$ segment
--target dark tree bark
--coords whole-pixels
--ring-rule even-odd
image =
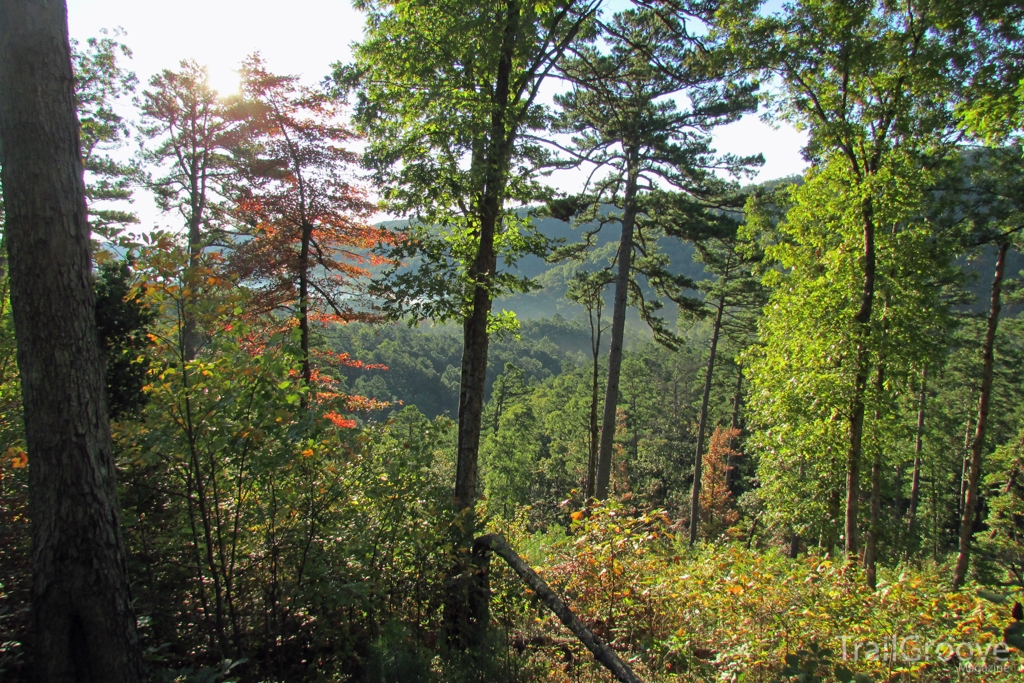
[[[489,621],[486,602],[481,602],[479,584],[480,568],[471,548],[477,525],[475,509],[478,498],[478,464],[489,346],[488,320],[493,301],[492,287],[497,267],[495,237],[500,232],[510,156],[514,135],[508,132],[508,109],[515,45],[520,18],[517,7],[513,5],[509,10],[504,28],[502,50],[494,84],[493,109],[485,147],[479,157],[474,159],[474,170],[482,176],[479,204],[479,242],[474,259],[466,271],[473,284],[471,308],[463,323],[463,349],[460,383],[456,477],[453,499],[458,513],[450,529],[453,552],[453,564],[447,581],[444,619],[448,642],[458,648],[480,647]]]
[[[915,449],[915,454],[912,477],[907,523],[908,541],[914,543],[917,522],[916,518],[920,495],[920,474],[923,445],[923,437],[925,421],[927,374],[927,367],[922,372]]]
[[[847,461],[846,507],[845,524],[845,551],[850,558],[858,553],[858,534],[860,483],[860,470],[862,458],[862,443],[865,412],[864,398],[866,393],[870,363],[868,344],[869,326],[873,309],[876,268],[876,257],[874,239],[875,226],[873,204],[868,198],[862,206],[863,230],[863,281],[860,306],[853,319],[859,339],[857,350],[857,371],[854,381],[854,394],[852,398],[849,422],[849,447]]]
[[[631,161],[627,170],[627,180],[624,198],[614,295],[613,314],[611,327],[608,369],[597,472],[596,489],[595,494],[597,499],[604,500],[608,495],[613,447],[616,428],[616,417],[623,350],[624,329],[626,317],[636,215],[637,177],[635,155],[629,154]]]
[[[882,450],[880,444],[875,444],[871,474],[870,519],[864,558],[867,582],[870,588],[874,589],[877,584],[877,553],[880,530]],[[878,366],[876,377],[876,385],[879,395],[883,391],[884,373],[883,366]],[[881,416],[881,411],[876,409],[875,414],[875,422],[877,426]]]
[[[591,381],[591,398],[589,418],[589,428],[590,432],[588,466],[587,477],[585,489],[585,500],[589,500],[595,496],[597,466],[599,451],[600,430],[598,422],[599,378],[599,359],[602,331],[601,323],[602,315],[600,302],[596,302],[593,309],[588,310],[591,332],[592,372]]]
[[[463,509],[474,507],[478,496],[478,456],[482,422],[489,340],[487,325],[493,301],[492,288],[497,262],[494,237],[500,231],[510,145],[505,129],[504,104],[507,100],[512,68],[512,42],[514,37],[509,36],[510,44],[500,65],[496,81],[496,100],[499,104],[492,118],[490,150],[485,161],[485,193],[481,200],[479,244],[475,259],[469,270],[469,277],[474,282],[471,312],[463,324],[464,346],[461,366],[457,462],[455,497],[458,508]],[[510,27],[517,23],[510,20]]]
[[[719,299],[713,331],[702,398],[698,427],[697,442],[694,465],[694,478],[691,497],[690,522],[689,529],[689,542],[692,546],[696,542],[699,526],[701,481],[702,473],[702,462],[707,423],[709,401],[712,384],[715,360],[725,304],[724,293]]]
[[[978,504],[981,469],[993,381],[994,347],[1001,307],[1001,291],[1007,255],[1010,244],[1008,240],[1000,245],[997,258],[991,293],[991,306],[983,348],[983,365],[978,412],[974,437],[971,444],[970,461],[966,497],[960,525],[959,544],[959,552],[953,579],[953,587],[956,591],[962,586],[966,578],[970,556],[970,547]]]
[[[102,365],[94,311],[89,234],[64,1],[0,0],[0,158],[5,204],[12,301],[23,395],[26,434],[30,463],[30,516],[32,521],[34,654],[37,681],[135,682],[143,679],[121,534]]]

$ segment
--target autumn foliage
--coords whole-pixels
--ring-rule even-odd
[[[299,320],[306,381],[311,379],[309,360],[309,322],[344,322],[373,319],[362,297],[360,280],[370,275],[368,268],[377,262],[368,251],[388,235],[368,222],[376,209],[364,190],[352,180],[352,171],[359,157],[346,147],[354,138],[341,121],[341,105],[324,94],[301,85],[296,77],[271,74],[257,54],[243,64],[242,98],[235,104],[239,116],[245,116],[246,142],[238,149],[239,183],[236,217],[247,229],[230,260],[233,270],[254,290],[251,304],[256,312],[288,311]]]
[[[714,539],[734,524],[739,518],[728,484],[729,472],[733,466],[731,461],[742,454],[733,449],[732,445],[740,435],[738,429],[716,427],[711,438],[702,473],[700,499],[701,519],[701,527],[703,538]]]

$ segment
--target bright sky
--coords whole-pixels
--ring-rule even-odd
[[[347,0],[289,0],[285,2],[262,0],[176,0],[172,3],[132,0],[67,0],[70,34],[81,41],[97,34],[101,28],[123,27],[127,34],[122,40],[135,52],[132,66],[145,86],[151,75],[165,68],[175,68],[180,60],[190,58],[208,66],[214,86],[225,93],[237,88],[238,78],[233,71],[248,54],[259,50],[273,72],[300,75],[306,83],[314,84],[328,74],[330,63],[350,59],[350,45],[362,37],[363,19]],[[775,130],[752,115],[720,130],[716,137],[718,151],[740,154],[762,153],[767,161],[757,179],[766,180],[800,172],[807,166],[799,154],[806,137],[788,126]],[[138,208],[145,224],[151,217],[141,197]],[[611,6],[626,4],[620,0],[611,0]]]

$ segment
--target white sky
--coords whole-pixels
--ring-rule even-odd
[[[70,35],[81,41],[98,34],[101,28],[123,27],[127,34],[122,40],[134,51],[132,66],[144,87],[151,75],[165,68],[175,68],[180,60],[190,58],[208,66],[213,85],[224,93],[237,88],[238,77],[233,71],[248,54],[259,50],[272,71],[302,76],[307,83],[316,83],[329,73],[331,62],[350,60],[351,44],[362,38],[363,18],[347,0],[289,0],[285,2],[262,0],[176,0],[172,3],[141,0],[67,0]],[[806,166],[799,152],[807,138],[788,126],[775,130],[752,115],[748,118],[720,129],[716,136],[718,151],[740,154],[762,153],[767,161],[756,179],[765,180],[801,172]],[[136,206],[145,227],[159,218],[145,197],[139,197]],[[625,4],[622,0],[611,0],[612,7]]]

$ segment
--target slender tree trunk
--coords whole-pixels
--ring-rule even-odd
[[[455,498],[460,509],[473,508],[477,499],[478,474],[477,469],[489,342],[487,324],[492,302],[490,287],[496,265],[494,238],[500,218],[497,198],[491,198],[482,220],[480,244],[477,257],[471,270],[471,278],[475,281],[472,310],[463,325],[464,345],[461,370],[458,441],[458,459],[455,492]]]
[[[598,403],[599,399],[599,359],[601,336],[601,319],[600,308],[596,314],[596,326],[593,313],[591,317],[592,371],[591,384],[591,397],[589,421],[589,455],[585,499],[589,500],[595,496],[597,466],[599,447]],[[595,305],[600,306],[600,301]]]
[[[185,283],[188,294],[182,297],[182,312],[183,322],[181,330],[181,346],[184,363],[195,360],[201,343],[197,322],[194,312],[198,282],[198,272],[199,260],[202,250],[200,229],[205,202],[201,198],[201,191],[197,176],[194,171],[190,183],[190,205],[191,213],[188,226],[188,267],[185,274]]]
[[[611,464],[616,426],[616,413],[618,398],[628,291],[630,281],[635,223],[637,212],[636,200],[637,190],[636,166],[631,160],[627,172],[627,180],[624,199],[614,296],[613,315],[610,336],[609,362],[602,422],[601,439],[598,460],[596,487],[596,499],[603,500],[607,498],[611,471]]]
[[[970,556],[970,547],[978,502],[980,485],[981,465],[984,449],[993,380],[994,352],[995,340],[1001,308],[1001,291],[1007,254],[1010,245],[1008,240],[1000,244],[992,286],[991,304],[983,350],[983,364],[978,413],[974,438],[971,445],[970,465],[966,498],[960,527],[959,544],[959,553],[954,573],[953,586],[956,591],[962,586],[966,578]]]
[[[920,495],[920,475],[923,444],[923,438],[925,421],[927,374],[926,366],[922,371],[915,449],[915,455],[913,468],[907,524],[908,542],[913,544],[916,531],[916,518]]]
[[[298,319],[300,334],[301,370],[304,385],[312,392],[311,378],[309,314],[309,253],[313,227],[309,222],[304,220],[300,245],[299,261],[298,265],[299,297]],[[311,397],[308,393],[303,399],[303,406],[307,406]]]
[[[501,227],[508,166],[513,140],[507,131],[506,115],[509,99],[514,54],[520,17],[518,7],[514,2],[508,9],[492,99],[493,106],[486,148],[474,165],[482,175],[482,192],[479,202],[479,245],[467,274],[473,284],[471,309],[463,324],[464,345],[461,367],[456,477],[453,500],[458,511],[450,531],[453,550],[453,562],[448,581],[444,618],[449,644],[459,648],[480,646],[489,620],[488,594],[481,582],[486,582],[486,569],[480,557],[472,553],[472,542],[477,526],[475,508],[478,497],[478,458],[483,412],[489,342],[488,321],[492,303],[492,290],[497,264],[495,238]]]
[[[731,426],[738,438],[740,434],[740,410],[742,398],[742,367],[737,365],[737,381],[733,399],[733,412]],[[726,486],[731,493],[736,494],[738,474],[734,456],[732,454],[732,443],[730,443],[730,454],[727,461],[726,482]]]
[[[691,496],[689,535],[689,542],[692,546],[696,541],[699,527],[701,483],[703,454],[708,414],[709,399],[712,386],[714,365],[724,309],[725,297],[723,293],[719,299],[713,331],[702,398],[698,427],[697,442],[694,464],[694,478]]]
[[[864,275],[860,307],[854,318],[854,323],[859,340],[857,347],[857,371],[854,382],[854,388],[849,421],[849,436],[850,440],[847,461],[846,507],[845,526],[845,549],[849,558],[857,554],[859,546],[858,535],[860,484],[860,469],[862,457],[862,444],[865,410],[864,400],[870,366],[870,356],[868,348],[868,337],[874,297],[876,261],[874,238],[874,216],[873,205],[869,197],[862,206],[863,228],[863,263]]]
[[[30,465],[29,513],[32,523],[32,610],[35,680],[48,682],[141,682],[142,670],[121,533],[102,364],[95,318],[89,233],[65,5],[64,1],[0,0],[0,146],[12,303],[23,398],[25,429]]]
[[[961,466],[958,475],[958,483],[959,493],[956,506],[956,520],[957,526],[962,518],[965,504],[969,474],[969,467],[971,450],[972,434],[972,423],[971,416],[968,416],[965,432],[964,447],[961,460]]]
[[[877,582],[877,563],[878,541],[880,530],[881,494],[882,449],[880,443],[876,443],[874,449],[871,477],[870,520],[865,550],[864,561],[867,583],[871,589],[875,589]],[[880,402],[884,379],[883,366],[878,366],[876,377],[876,384]],[[875,414],[876,429],[878,429],[882,411],[876,409]]]

